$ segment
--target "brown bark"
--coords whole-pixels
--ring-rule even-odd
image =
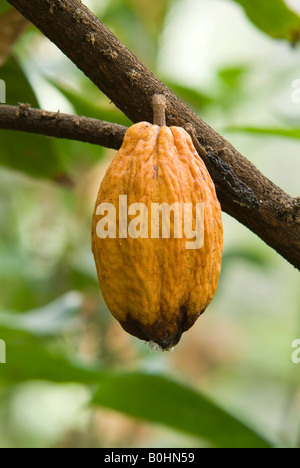
[[[15,0],[8,1],[34,24],[53,42],[133,121],[152,120],[151,100],[154,94],[163,94],[167,100],[166,116],[168,125],[177,125],[185,128],[189,125],[202,148],[203,158],[214,181],[223,210],[230,214],[250,229],[296,267],[300,270],[300,199],[291,197],[262,174],[228,142],[196,115],[151,73],[105,26],[80,0]]]
[[[122,143],[127,127],[102,121],[95,119],[59,113],[60,112],[49,112],[42,110],[30,108],[28,104],[21,104],[18,106],[12,106],[0,105],[0,128],[3,129],[15,130],[45,135],[51,137],[61,138],[75,140],[100,145],[108,148],[119,149]]]

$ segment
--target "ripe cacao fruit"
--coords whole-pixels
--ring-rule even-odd
[[[222,216],[214,185],[204,164],[194,148],[191,138],[183,128],[153,125],[147,122],[141,122],[130,127],[125,136],[121,149],[117,152],[102,181],[96,203],[93,217],[92,238],[92,245],[101,291],[108,307],[113,315],[127,332],[143,340],[157,343],[161,349],[168,349],[178,343],[183,332],[189,329],[210,303],[216,291],[220,272],[223,241]],[[192,204],[192,224],[194,230],[197,222],[195,208],[197,204],[203,206],[204,213],[203,226],[204,242],[201,248],[189,248],[187,242],[191,240],[186,235],[176,236],[175,223],[175,210],[170,221],[170,239],[163,235],[163,222],[161,222],[155,236],[145,236],[145,228],[151,224],[151,209],[164,203],[171,207],[174,203],[183,208],[188,204]],[[125,217],[120,210],[122,202],[120,196],[127,196],[127,206],[132,206],[141,214],[145,205],[146,218],[139,217],[139,224],[133,217],[134,211],[129,210]],[[109,218],[104,219],[102,215],[107,212],[109,206],[104,204],[112,204],[115,209],[116,230],[109,230]],[[131,221],[139,226],[140,237],[130,235],[124,227]],[[99,234],[98,226],[101,219],[107,222],[106,234]],[[185,220],[184,212],[179,210],[182,224]],[[99,210],[101,204],[103,209]]]

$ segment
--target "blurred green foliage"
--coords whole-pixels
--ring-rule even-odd
[[[299,40],[300,36],[300,17],[292,11],[283,0],[238,0],[234,0],[242,6],[250,20],[260,29],[272,37],[277,38],[285,39],[289,41],[293,44]]]
[[[162,423],[193,435],[206,438],[216,446],[227,448],[243,448],[247,446],[253,446],[259,448],[271,448],[269,444],[241,423],[204,397],[190,389],[161,376],[155,376],[139,373],[118,374],[114,375],[110,374],[102,380],[100,387],[95,396],[93,402],[116,410],[123,411],[132,416],[155,422]],[[120,389],[122,394],[122,399],[120,399]]]
[[[219,290],[208,311],[184,337],[173,353],[154,354],[142,343],[126,334],[110,315],[101,297],[90,247],[90,226],[92,209],[100,181],[114,152],[79,142],[64,141],[0,130],[0,339],[5,340],[7,348],[7,363],[0,366],[0,447],[65,446],[69,447],[138,446],[202,447],[211,446],[234,447],[299,446],[299,370],[291,361],[291,341],[300,336],[300,311],[299,278],[289,265],[251,233],[224,214],[225,245]],[[222,131],[270,177],[292,193],[299,188],[299,151],[293,145],[299,136],[299,129],[288,125],[289,119],[299,126],[300,114],[278,106],[274,112],[274,103],[283,89],[289,88],[298,68],[291,63],[270,72],[267,64],[245,59],[238,61],[219,62],[210,85],[192,86],[186,81],[166,72],[160,78],[203,118]],[[32,27],[16,45],[9,60],[0,69],[0,78],[7,82],[7,104],[28,103],[34,106],[60,103],[61,110],[129,125],[129,120],[73,66]],[[117,1],[90,1],[95,12],[132,51],[157,74],[162,67],[161,46],[164,41],[173,41],[170,32],[180,5],[192,10],[193,2],[181,0],[121,0]],[[299,18],[279,1],[273,2],[239,2],[255,24],[271,36],[290,40]],[[260,70],[269,75],[268,83],[260,79]],[[0,14],[7,10],[8,4],[1,4]],[[295,49],[292,54],[299,60],[299,50]],[[268,48],[277,47],[270,38]],[[264,109],[267,115],[258,114],[257,109]],[[122,419],[120,412],[130,417]],[[72,181],[72,189],[65,181]]]
[[[0,14],[1,14],[5,12],[11,8],[11,7],[6,1],[4,4],[3,2],[0,6]]]
[[[267,128],[257,127],[259,128],[251,127],[240,127],[234,126],[236,127],[228,127],[227,130],[229,131],[246,133],[250,133],[258,135],[267,136],[274,136],[291,138],[299,140],[300,138],[300,128]]]
[[[0,163],[7,166],[30,175],[39,177],[52,178],[56,175],[63,173],[63,168],[53,144],[50,140],[45,143],[45,138],[38,136],[34,138],[30,135],[22,135],[22,145],[17,138],[12,138],[11,132],[1,130],[1,140]],[[38,103],[31,86],[18,63],[11,58],[1,69],[1,77],[9,86],[7,92],[7,104],[14,105],[18,105],[20,96],[22,96],[22,103],[28,103],[33,107],[38,107]],[[10,154],[14,155],[13,159]]]

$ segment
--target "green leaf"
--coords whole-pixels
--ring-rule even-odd
[[[5,1],[6,2],[2,2],[0,5],[0,15],[4,13],[10,9],[12,9],[12,7]]]
[[[79,323],[76,319],[76,315],[79,311],[82,304],[82,298],[80,294],[75,292],[70,292],[57,300],[40,309],[21,313],[5,312],[0,312],[0,327],[4,327],[13,330],[25,331],[34,335],[41,336],[46,336],[57,335],[63,331],[72,329]]]
[[[47,341],[36,338],[41,336],[46,337],[67,331],[71,331],[76,323],[74,320],[82,303],[82,298],[80,294],[71,292],[43,308],[23,313],[0,313],[0,338],[6,342],[6,364],[0,367],[0,380],[11,383],[18,383],[30,380],[47,380],[55,382],[68,382],[91,383],[98,382],[101,375],[97,367],[84,364],[76,360],[67,358],[62,351],[49,351]]]
[[[300,17],[286,6],[283,0],[233,0],[242,6],[246,14],[252,23],[253,23],[261,30],[274,38],[281,39],[285,39],[294,44],[300,39]]]
[[[18,63],[14,59],[10,59],[4,66],[0,67],[0,78],[4,80],[6,84],[6,103],[9,105],[16,105],[21,102],[24,103],[29,103],[33,107],[38,107],[38,103],[33,90],[31,86],[21,68]]]
[[[140,373],[126,373],[107,376],[102,378],[101,384],[93,399],[93,404],[98,405],[122,412],[136,418],[166,425],[174,429],[209,440],[216,446],[236,448],[247,447],[255,448],[270,447],[269,443],[262,437],[202,395],[185,386],[162,377]]]
[[[269,251],[262,246],[261,248],[256,245],[247,244],[249,245],[242,245],[234,247],[228,248],[225,250],[222,256],[222,270],[223,280],[226,276],[225,271],[231,267],[233,262],[246,262],[249,266],[251,265],[260,269],[269,270],[272,268],[272,258],[270,255]],[[220,287],[222,284],[222,280],[220,280]]]
[[[93,104],[93,96],[90,96],[90,100],[85,98],[74,91],[73,91],[66,87],[62,84],[56,81],[47,79],[51,84],[66,97],[73,106],[77,114],[88,117],[116,123],[127,126],[132,125],[132,122],[123,114],[116,108],[109,106],[112,108],[105,108],[104,106]],[[84,85],[82,85],[82,89],[85,89]],[[100,90],[98,95],[101,96]]]
[[[139,19],[141,23],[147,27],[154,37],[158,36],[160,33],[164,23],[166,14],[168,10],[168,4],[169,0],[152,0],[151,2],[138,0],[123,0],[123,3],[135,13]]]
[[[58,139],[53,142],[58,156],[62,162],[67,172],[73,180],[80,181],[83,174],[90,170],[93,165],[98,163],[106,153],[104,147],[87,143],[64,139]]]
[[[15,337],[6,340],[6,364],[0,364],[0,381],[12,383],[18,383],[31,380],[44,380],[62,383],[71,382],[75,382],[87,384],[98,382],[101,375],[98,370],[94,367],[86,365],[74,360],[73,361],[58,353],[47,350],[46,346],[40,344],[37,340],[20,338]],[[0,334],[5,340],[5,335],[2,334],[0,326]]]
[[[54,148],[52,140],[39,135],[31,135],[14,131],[0,130],[0,164],[35,177],[48,178],[53,179],[65,173],[65,169]],[[21,68],[16,61],[10,59],[4,66],[0,68],[0,78],[4,80],[6,84],[7,94],[7,104],[12,105],[16,105],[21,102],[30,104],[33,107],[38,107],[38,103],[31,86]]]
[[[59,177],[64,171],[56,157],[56,155],[52,147],[52,142],[44,137],[37,135],[21,134],[13,135],[12,131],[8,131],[0,130],[0,140],[1,144],[0,149],[0,164],[13,169],[27,174],[34,177],[54,179]]]
[[[287,129],[279,128],[271,128],[255,127],[231,126],[224,129],[227,131],[236,132],[249,133],[258,135],[269,136],[275,136],[296,139],[300,139],[300,128],[285,128]]]
[[[175,82],[169,80],[165,80],[166,85],[180,98],[195,109],[198,110],[214,103],[214,98],[193,88],[188,87]]]
[[[246,74],[247,70],[245,67],[225,67],[227,68],[223,68],[218,72],[219,76],[225,84],[236,91],[236,89],[240,87],[242,80]]]
[[[164,15],[164,4],[166,0],[154,0],[150,1],[130,0],[119,0],[118,2],[110,1],[107,8],[101,15],[101,19],[133,53],[139,57],[144,57],[147,66],[153,69],[156,60],[158,47],[158,33],[162,24],[161,22]]]

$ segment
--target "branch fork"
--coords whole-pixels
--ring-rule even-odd
[[[146,68],[80,0],[61,0],[46,2],[42,0],[8,0],[14,7],[38,28],[47,37],[103,91],[133,122],[152,121],[153,114],[151,106],[153,95],[160,94],[166,97],[168,103],[166,117],[166,124],[184,127],[191,124],[195,138],[201,146],[204,161],[215,183],[217,194],[223,210],[245,225],[298,269],[300,269],[300,238],[299,199],[290,196],[264,176],[256,167],[236,150],[233,146],[195,114]],[[119,134],[113,133],[106,143],[118,148],[120,143]],[[62,124],[55,123],[57,127],[62,128]],[[70,137],[70,131],[65,132]],[[49,2],[51,10],[49,15]],[[90,35],[93,31],[92,41]],[[50,131],[54,133],[53,126]]]

